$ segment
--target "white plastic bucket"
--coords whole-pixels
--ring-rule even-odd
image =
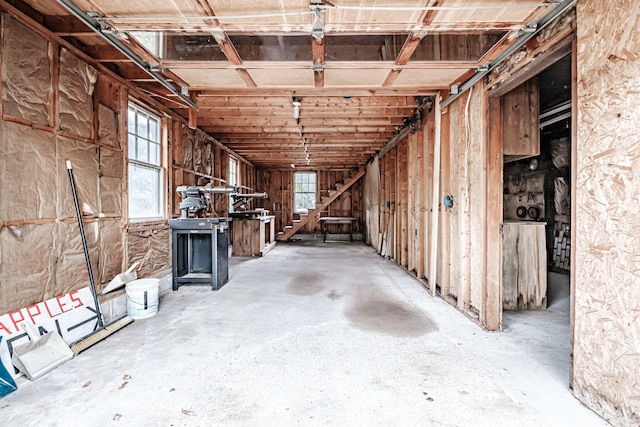
[[[126,284],[127,304],[127,312],[129,316],[135,319],[142,319],[154,316],[158,312],[159,298],[159,279],[151,278],[133,280]]]

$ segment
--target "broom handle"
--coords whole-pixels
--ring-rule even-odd
[[[82,217],[78,201],[74,180],[71,161],[67,160],[66,163],[73,196],[77,217],[79,227],[88,271],[92,294],[94,299],[99,328],[103,328],[104,326],[103,320],[97,295],[97,292],[92,271],[86,239],[82,221]]]

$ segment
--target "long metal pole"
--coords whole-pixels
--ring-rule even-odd
[[[83,225],[81,212],[79,206],[72,168],[71,161],[67,160],[66,163],[74,201],[77,217],[79,227],[88,271],[92,294],[94,299],[98,321],[98,325],[100,329],[104,327],[104,325],[97,294],[96,288],[92,271],[90,259]]]

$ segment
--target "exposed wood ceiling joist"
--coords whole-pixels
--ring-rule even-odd
[[[333,0],[332,4],[307,0],[286,0],[256,3],[243,0],[115,0],[100,2],[92,0],[73,0],[80,10],[90,13],[145,63],[157,70],[177,91],[165,87],[55,1],[11,0],[12,4],[57,35],[71,41],[87,54],[163,104],[259,166],[279,168],[302,167],[357,167],[394,137],[416,110],[421,96],[430,96],[463,81],[507,49],[516,38],[517,32],[555,8],[556,2],[523,0],[361,0],[355,1]],[[185,108],[180,92],[189,90],[189,99],[196,101],[196,109]],[[298,117],[294,116],[293,97],[300,103]],[[306,162],[305,145],[310,153],[310,163]]]

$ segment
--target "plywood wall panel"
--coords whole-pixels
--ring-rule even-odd
[[[573,388],[576,396],[615,425],[628,426],[640,424],[640,322],[638,316],[640,296],[638,258],[640,251],[640,220],[638,216],[640,195],[640,159],[640,133],[637,119],[640,115],[640,81],[637,76],[640,65],[640,35],[637,30],[640,19],[640,10],[636,1],[606,2],[587,0],[577,4],[577,81],[578,104],[577,133],[575,239],[575,298]]]

